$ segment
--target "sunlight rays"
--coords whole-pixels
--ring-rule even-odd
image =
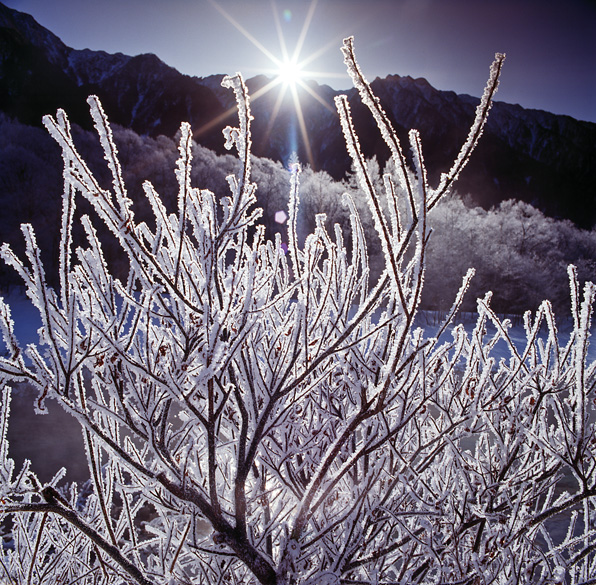
[[[265,55],[274,62],[279,61],[273,53],[272,53],[256,38],[239,23],[214,0],[209,0],[210,4],[231,24],[256,47]]]
[[[214,0],[209,0],[210,4],[249,41],[271,61],[273,68],[262,70],[265,74],[274,76],[271,81],[251,95],[251,100],[256,100],[270,92],[273,88],[280,87],[265,134],[266,139],[270,136],[285,99],[288,94],[292,99],[295,119],[302,141],[307,160],[311,167],[316,168],[299,93],[300,88],[335,115],[335,109],[305,81],[320,76],[336,76],[327,72],[313,71],[304,68],[337,44],[337,40],[328,43],[303,57],[301,57],[312,21],[316,11],[318,0],[311,0],[296,43],[292,51],[289,50],[278,7],[275,0],[271,0],[271,9],[279,44],[280,58],[258,40]],[[292,16],[290,10],[283,10],[283,17],[288,23]],[[289,140],[297,150],[298,146],[294,136],[287,136]],[[211,127],[218,122],[214,121],[199,130],[204,132],[207,126]],[[296,134],[290,130],[289,134]]]

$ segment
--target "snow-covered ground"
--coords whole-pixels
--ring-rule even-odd
[[[38,330],[41,325],[40,315],[22,289],[14,288],[3,298],[10,306],[16,336],[24,349],[28,343],[38,343]],[[416,326],[425,330],[427,336],[432,336],[442,322],[442,316],[433,311],[421,311],[416,318]],[[526,347],[526,334],[521,317],[513,316],[509,335],[520,351]],[[568,342],[572,327],[571,317],[557,315],[557,326],[560,345],[564,346]],[[476,323],[477,315],[473,313],[461,313],[456,318],[456,324],[462,324],[468,333],[472,332]],[[510,357],[505,343],[501,341],[496,346],[492,355],[497,359]],[[588,362],[596,360],[596,339],[588,347]],[[491,335],[496,331],[489,321],[487,329],[487,335]],[[0,338],[0,356],[5,352],[4,341]],[[592,334],[596,333],[596,323],[593,322]],[[444,335],[449,335],[450,327]]]
[[[38,312],[21,288],[12,288],[8,294],[1,295],[6,303],[10,306],[12,319],[14,323],[14,330],[17,338],[23,348],[28,344],[38,342],[38,336],[37,332],[41,325],[41,320]],[[3,354],[5,350],[4,339],[0,340],[0,354]]]
[[[522,317],[517,315],[507,316],[511,322],[511,326],[508,330],[508,334],[520,353],[526,348],[527,338]],[[416,318],[416,325],[425,330],[426,336],[432,336],[442,324],[442,316],[432,311],[421,311]],[[559,347],[565,347],[573,330],[573,324],[571,316],[565,315],[555,315],[559,342]],[[455,324],[462,324],[468,334],[472,333],[477,322],[478,315],[474,313],[463,313],[456,315]],[[500,340],[494,348],[491,354],[497,361],[502,358],[507,359],[511,356],[506,343]],[[588,346],[587,357],[588,363],[596,360],[596,337]],[[492,322],[487,321],[487,337],[492,337],[496,330]],[[596,333],[596,324],[594,318],[591,329],[592,338]],[[539,337],[546,338],[545,325],[543,324]],[[450,326],[443,335],[446,340],[453,326]],[[502,321],[504,316],[498,316]]]

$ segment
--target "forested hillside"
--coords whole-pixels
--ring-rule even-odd
[[[537,307],[546,297],[562,309],[568,306],[567,264],[572,263],[578,267],[580,279],[591,279],[596,269],[596,232],[579,228],[568,220],[554,220],[529,204],[511,200],[486,210],[476,206],[469,195],[455,193],[428,215],[432,232],[429,242],[425,291],[422,300],[423,308],[447,310],[468,268],[477,268],[464,308],[475,310],[475,300],[489,290],[494,291],[493,305],[500,311],[514,313]],[[0,216],[1,238],[19,251],[24,249],[20,223],[30,222],[35,228],[50,280],[57,278],[57,254],[62,186],[59,151],[45,130],[0,117],[0,206],[11,211]],[[114,133],[122,164],[123,174],[138,218],[147,219],[149,212],[141,182],[149,179],[164,196],[166,205],[174,209],[176,180],[173,169],[177,154],[176,140],[163,136],[156,137],[140,136],[131,130],[115,126]],[[307,166],[301,176],[302,205],[298,219],[298,235],[302,239],[314,229],[316,213],[326,213],[328,226],[338,223],[348,232],[348,210],[341,203],[343,192],[352,193],[359,208],[366,233],[373,274],[379,274],[381,259],[379,243],[364,197],[351,173],[342,181],[337,181],[324,171],[315,171]],[[290,172],[280,163],[264,158],[253,157],[253,175],[258,186],[256,195],[268,239],[279,233],[287,245],[287,226],[274,220],[277,211],[288,213]],[[237,169],[238,161],[230,155],[219,155],[195,142],[192,184],[224,195],[229,189],[225,177]],[[98,141],[92,133],[74,126],[73,133],[82,153],[106,189],[111,181]],[[101,236],[112,244],[106,247],[106,257],[124,277],[126,269],[116,243],[105,230]],[[13,269],[0,264],[0,282],[5,287],[18,281]],[[382,184],[383,170],[375,158],[367,163],[378,186]],[[79,215],[90,211],[83,201],[78,210]],[[82,231],[75,231],[75,241],[82,242]],[[385,171],[394,172],[390,164]]]

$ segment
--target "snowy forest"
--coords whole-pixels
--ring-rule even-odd
[[[21,175],[20,234],[2,216],[2,281],[7,288],[20,281],[40,316],[39,343],[23,346],[15,334],[16,314],[0,299],[0,323],[6,352],[0,358],[0,480],[3,539],[0,582],[9,584],[312,585],[500,584],[526,583],[588,585],[596,583],[596,363],[587,359],[596,286],[586,280],[594,270],[596,235],[548,217],[529,204],[510,200],[489,211],[472,206],[455,184],[482,137],[506,57],[497,53],[466,141],[436,185],[429,185],[420,134],[412,128],[406,150],[356,61],[352,38],[341,47],[347,70],[391,156],[385,168],[363,156],[346,96],[334,98],[353,171],[343,183],[294,162],[288,167],[251,156],[251,103],[242,76],[225,77],[222,85],[235,96],[239,119],[222,136],[230,155],[219,156],[192,141],[192,128],[183,122],[176,140],[143,137],[111,125],[97,96],[87,99],[96,134],[72,127],[64,110],[43,119],[52,142],[28,138],[38,149],[23,148],[23,126],[1,119],[0,160]],[[46,483],[37,477],[29,460],[17,469],[7,440],[13,387],[21,383],[36,388],[35,410],[41,415],[59,404],[80,426],[91,478],[82,485],[64,483],[64,468]],[[64,182],[62,199],[57,205],[38,196],[51,181]],[[437,312],[434,329],[420,329],[417,318],[424,309]],[[512,340],[510,314],[523,323],[524,340]],[[474,310],[476,319],[470,330],[457,323],[459,313]],[[561,321],[571,322],[569,335],[561,335]]]
[[[426,267],[427,276],[422,301],[423,309],[444,312],[448,310],[464,275],[472,266],[477,272],[464,303],[464,311],[475,311],[475,299],[493,290],[493,306],[500,313],[522,315],[528,309],[534,310],[547,298],[557,310],[569,314],[569,298],[566,274],[568,264],[575,264],[581,282],[591,279],[596,270],[596,231],[581,229],[570,221],[549,217],[527,202],[509,200],[487,210],[475,205],[468,193],[459,193],[456,188],[428,216],[433,235],[429,242]],[[24,125],[0,115],[0,203],[12,213],[0,216],[0,231],[3,240],[22,253],[24,249],[20,223],[32,223],[35,229],[50,282],[57,282],[59,233],[54,227],[60,222],[62,171],[55,162],[60,155],[57,146],[43,129]],[[147,220],[151,213],[145,202],[142,185],[148,179],[169,206],[173,203],[178,188],[173,170],[177,156],[177,141],[164,136],[156,137],[140,136],[131,130],[113,126],[114,139],[118,147],[124,181],[139,217]],[[371,260],[371,272],[377,276],[383,268],[380,241],[355,174],[343,181],[334,181],[325,171],[314,171],[304,164],[301,176],[302,202],[297,220],[299,241],[314,230],[316,213],[326,213],[328,230],[336,223],[349,231],[349,213],[339,202],[346,191],[352,195],[359,209]],[[282,164],[268,159],[252,157],[252,177],[257,186],[257,206],[264,210],[260,223],[265,226],[267,239],[273,239],[277,232],[287,244],[287,225],[275,221],[275,212],[288,213],[290,172]],[[193,141],[192,182],[217,194],[227,190],[226,176],[237,171],[240,163],[231,155],[219,155]],[[72,131],[79,150],[102,186],[109,186],[111,178],[104,162],[104,155],[92,132],[73,125]],[[109,239],[109,231],[98,225],[109,265],[122,277],[126,271],[117,242]],[[368,161],[370,175],[376,187],[382,189],[383,174],[395,174],[391,159],[383,168],[373,159]],[[21,283],[15,271],[0,263],[0,286],[6,290]],[[84,234],[75,230],[75,242],[84,242]],[[79,216],[87,212],[83,201],[77,212]]]

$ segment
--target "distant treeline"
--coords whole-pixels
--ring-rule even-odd
[[[476,298],[493,291],[493,307],[500,312],[516,313],[535,308],[545,298],[550,299],[559,311],[567,309],[569,295],[566,268],[569,263],[576,264],[581,279],[594,279],[596,272],[596,231],[581,230],[568,220],[554,220],[529,204],[516,201],[507,201],[488,211],[470,205],[467,198],[454,194],[430,213],[429,221],[432,231],[428,253],[423,308],[445,310],[449,308],[468,268],[473,266],[477,271],[463,308],[473,311]],[[23,255],[23,240],[19,225],[26,222],[34,225],[49,281],[55,282],[57,271],[62,185],[62,164],[58,147],[44,130],[23,125],[0,115],[0,242],[8,242],[19,255]],[[175,208],[178,187],[173,173],[178,153],[176,141],[162,136],[155,138],[140,136],[128,129],[113,127],[128,192],[133,199],[136,218],[148,220],[149,214],[142,187],[144,180],[150,180],[172,212]],[[381,263],[379,245],[370,213],[353,177],[336,182],[328,174],[304,167],[301,177],[299,231],[303,239],[314,227],[316,213],[325,213],[331,234],[333,224],[345,225],[349,214],[342,202],[342,194],[349,191],[355,198],[367,236],[372,283],[376,277]],[[268,239],[280,232],[282,242],[286,242],[286,225],[275,221],[276,211],[287,211],[290,173],[279,163],[264,158],[253,158],[253,181],[257,183],[258,204],[264,210],[262,219]],[[210,149],[194,144],[193,186],[211,190],[220,198],[230,191],[225,177],[236,170],[239,161],[231,155],[217,155]],[[74,127],[73,131],[82,154],[107,189],[111,179],[97,141],[92,133]],[[125,277],[126,268],[116,242],[106,233],[102,233],[108,261]],[[0,287],[7,288],[19,282],[13,269],[0,264]],[[390,168],[381,170],[375,159],[369,162],[371,177],[381,183],[383,172],[393,172]],[[92,214],[90,206],[79,197],[77,214]],[[77,245],[84,245],[82,231],[74,236]]]

